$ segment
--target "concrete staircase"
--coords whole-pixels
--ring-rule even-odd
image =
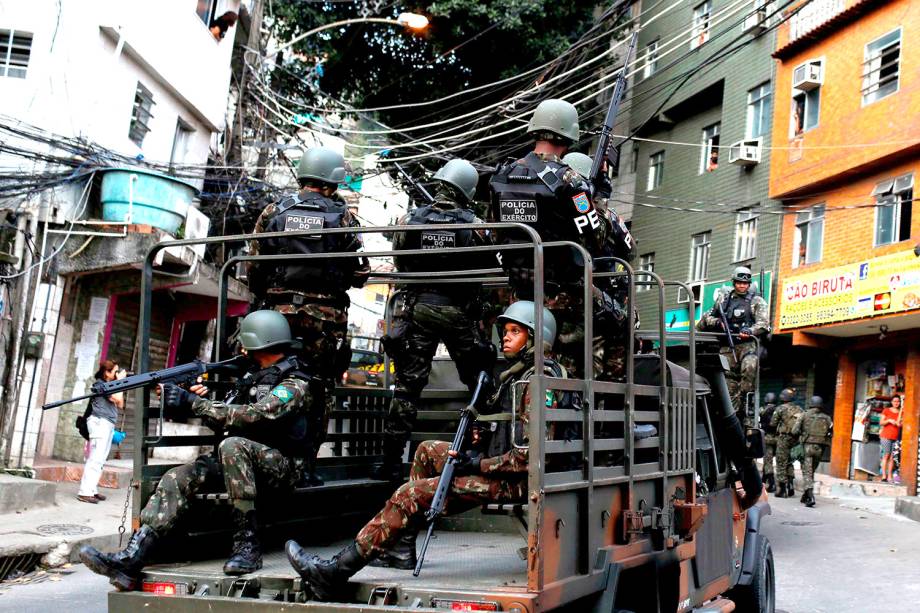
[[[53,482],[80,482],[83,474],[83,464],[58,460],[41,458],[35,461],[33,468],[36,479]],[[132,477],[132,468],[129,460],[111,460],[105,465],[99,484],[101,488],[123,489],[129,485]]]

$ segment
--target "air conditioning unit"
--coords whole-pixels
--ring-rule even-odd
[[[809,91],[822,85],[823,81],[823,66],[821,60],[812,60],[799,65],[794,70],[792,87],[801,91]]]
[[[741,166],[752,166],[760,163],[762,147],[760,139],[753,139],[740,141],[732,144],[729,149],[729,163]]]
[[[743,31],[756,36],[766,30],[766,11],[762,8],[752,12],[751,14],[746,17],[743,23]]]
[[[692,298],[692,300],[694,307],[699,306],[701,302],[703,283],[701,280],[700,282],[688,283],[692,292],[692,295],[688,295],[685,289],[681,286],[678,287],[677,303],[684,304],[690,303]]]

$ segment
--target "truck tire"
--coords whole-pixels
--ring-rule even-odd
[[[757,563],[756,570],[750,585],[739,585],[730,590],[727,595],[736,605],[735,611],[739,613],[775,613],[775,576],[773,555],[771,546],[765,535],[758,539]]]

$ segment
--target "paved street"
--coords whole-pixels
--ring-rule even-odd
[[[774,549],[778,585],[777,610],[786,613],[801,613],[882,611],[896,613],[916,611],[920,596],[920,584],[916,580],[920,566],[920,524],[893,514],[893,498],[854,497],[835,499],[819,498],[817,508],[807,510],[795,498],[790,500],[772,499],[773,515],[767,518],[767,532]],[[17,586],[0,585],[0,613],[42,613],[64,607],[82,613],[102,613],[106,611],[107,581],[77,565],[60,580]]]

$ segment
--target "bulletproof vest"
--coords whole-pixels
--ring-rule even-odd
[[[240,427],[229,428],[229,434],[246,438],[279,450],[287,457],[300,457],[308,455],[310,443],[308,432],[308,407],[302,407],[302,410],[293,412],[280,419],[265,419]],[[309,381],[311,377],[302,371],[296,358],[288,357],[272,366],[244,376],[237,386],[235,404],[250,404],[260,401],[286,378],[295,378]]]
[[[288,198],[279,205],[276,213],[268,222],[264,232],[291,232],[317,229],[342,227],[347,208],[344,204],[314,192],[305,192],[302,198],[300,194]],[[326,258],[316,258],[275,267],[272,282],[273,286],[294,290],[316,291],[348,289],[350,283],[345,271],[351,269],[341,260]],[[262,242],[261,254],[271,255],[292,254],[321,254],[341,251],[344,241],[341,233],[320,235],[306,235],[266,240]]]
[[[770,426],[770,422],[774,413],[776,410],[776,404],[767,404],[761,412],[760,419],[760,424],[765,434],[775,434],[775,428]]]
[[[779,434],[791,434],[797,418],[802,412],[801,408],[794,404],[788,403],[782,405],[776,410],[780,412],[780,417],[778,421],[777,432]]]
[[[803,417],[803,423],[802,432],[805,437],[805,443],[826,444],[831,427],[831,421],[829,417],[820,411],[808,411]]]
[[[468,247],[473,246],[473,230],[436,230],[428,231],[422,230],[417,232],[406,232],[398,249],[405,250],[424,250],[429,253],[422,255],[399,256],[395,258],[398,269],[402,272],[456,271],[469,268],[469,256],[462,254],[449,254],[439,253],[441,249]],[[414,209],[408,216],[405,223],[410,226],[440,224],[470,224],[476,221],[475,213],[467,209],[442,209],[430,204]]]
[[[726,303],[723,303],[723,309],[726,315],[732,333],[739,333],[742,328],[753,326],[754,318],[752,307],[753,294],[750,291],[742,296],[732,292]]]

